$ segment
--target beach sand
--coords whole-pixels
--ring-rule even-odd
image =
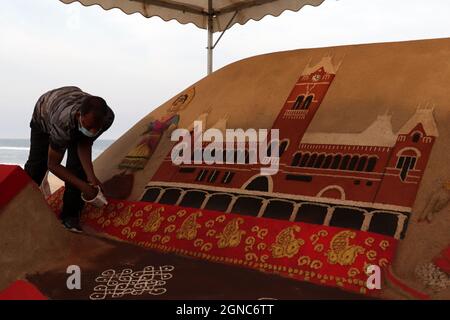
[[[55,192],[57,190],[61,187],[64,186],[64,182],[60,179],[54,175],[50,173],[48,175],[48,182],[50,186],[51,193]]]

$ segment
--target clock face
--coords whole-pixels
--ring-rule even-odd
[[[315,74],[314,76],[313,74],[312,80],[315,81],[320,81],[322,77],[320,74]]]

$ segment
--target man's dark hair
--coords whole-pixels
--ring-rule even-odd
[[[100,97],[94,96],[88,96],[83,102],[81,105],[80,110],[80,114],[84,116],[85,115],[91,113],[93,114],[94,118],[97,123],[102,124],[107,114],[107,105],[104,99]]]

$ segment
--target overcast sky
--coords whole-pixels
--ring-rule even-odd
[[[50,89],[66,85],[76,85],[85,91],[103,97],[116,113],[116,119],[112,128],[102,138],[117,138],[142,117],[180,91],[205,76],[206,68],[206,32],[192,25],[182,25],[174,21],[166,22],[156,17],[147,19],[137,14],[127,16],[117,9],[105,11],[98,6],[84,7],[78,4],[65,5],[57,0],[2,0],[0,18],[0,138],[26,138],[29,134],[28,126],[34,104],[40,95]],[[279,17],[268,16],[257,22],[252,21],[243,26],[236,25],[225,34],[215,51],[215,69],[247,57],[270,52],[313,47],[446,37],[450,37],[450,0],[326,0],[320,7],[306,7],[297,12],[285,12]]]

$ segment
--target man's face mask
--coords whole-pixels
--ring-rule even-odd
[[[93,133],[84,127],[83,126],[81,122],[81,115],[79,118],[79,131],[84,135],[90,138],[94,138],[98,133],[100,130],[97,131],[97,133]]]

